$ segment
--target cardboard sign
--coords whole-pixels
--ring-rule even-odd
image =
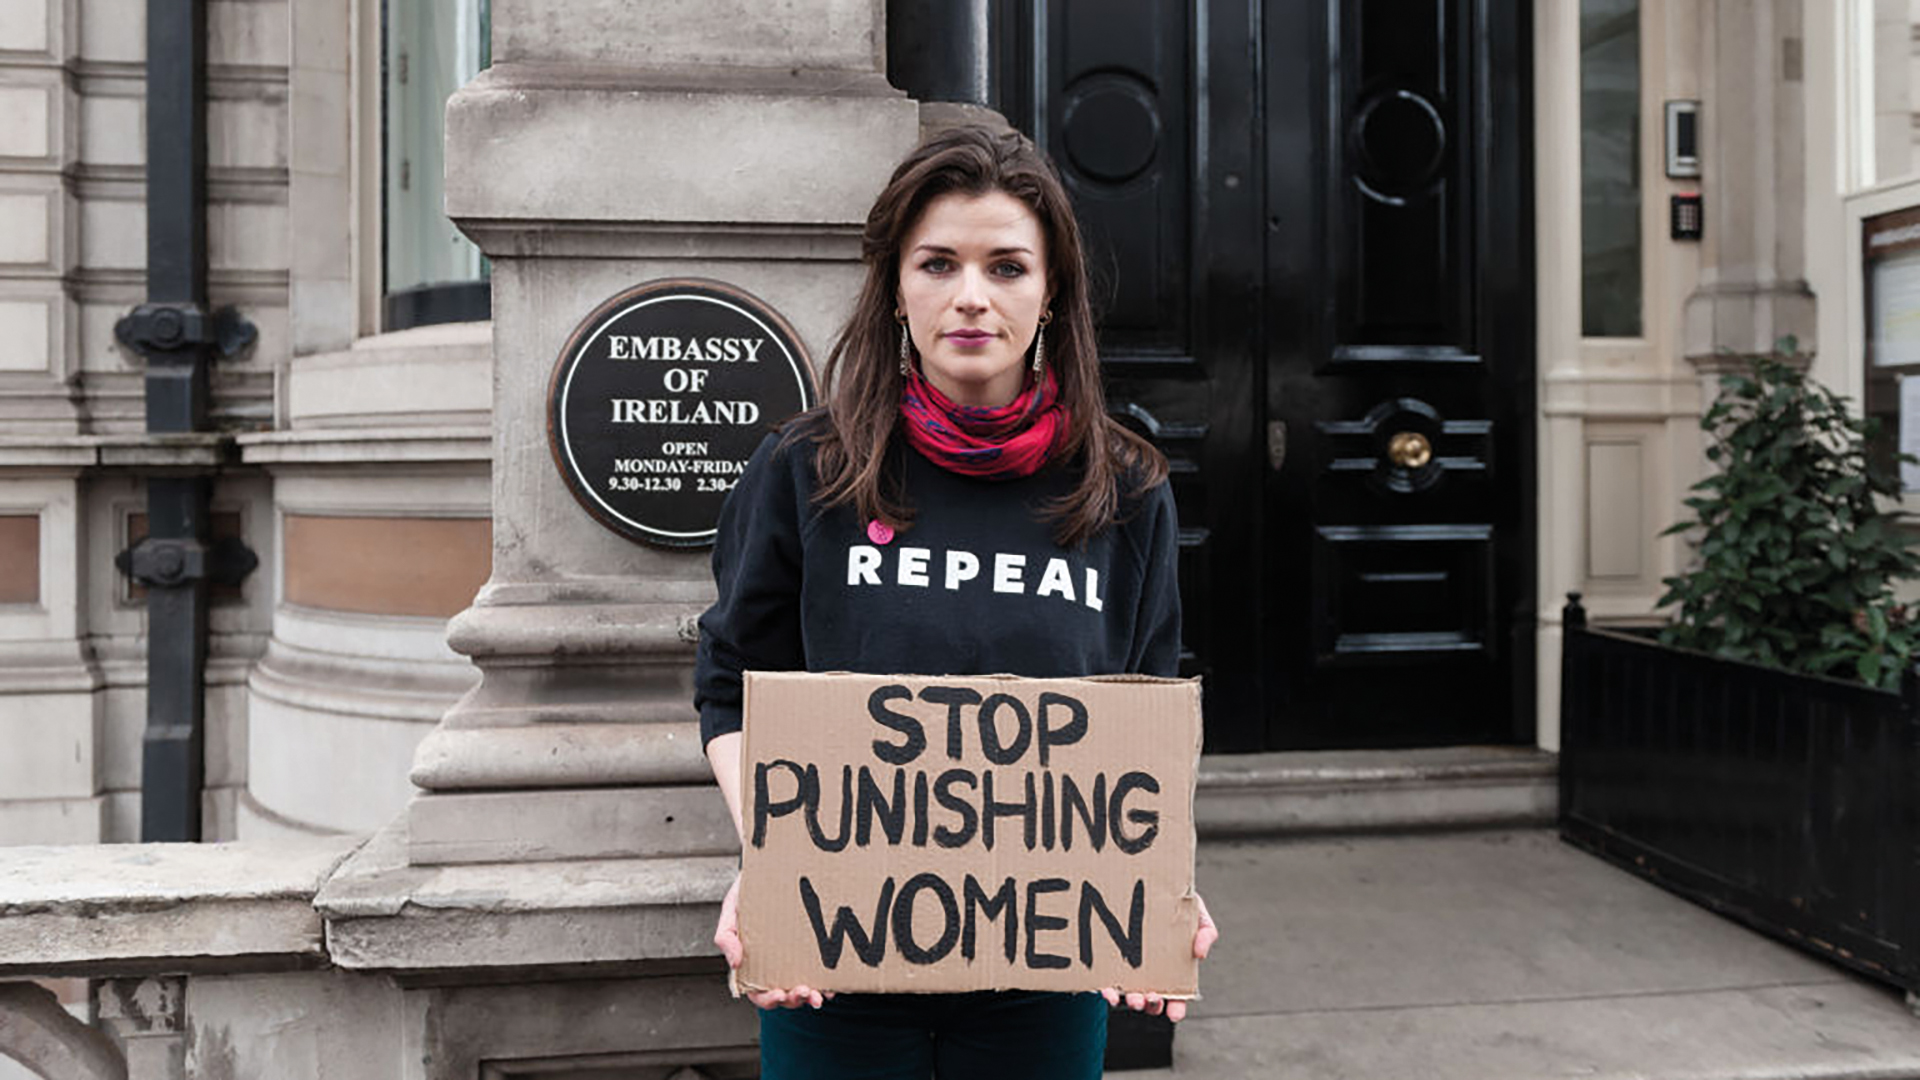
[[[748,672],[745,681],[743,812],[746,836],[738,918],[746,954],[735,980],[746,988],[806,986],[839,991],[950,992],[1008,988],[1074,991],[1112,986],[1182,997],[1196,996],[1193,788],[1201,740],[1200,683],[1138,676],[1059,679],[924,677]]]

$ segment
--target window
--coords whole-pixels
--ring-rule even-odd
[[[1920,33],[1920,4],[1910,0],[1855,0],[1853,15],[1857,39],[1855,47],[1856,156],[1855,186],[1867,187],[1920,173],[1920,48],[1916,44],[1916,33]]]
[[[1638,337],[1642,332],[1642,239],[1641,235],[1639,17],[1638,0],[1580,0],[1580,92],[1583,296],[1582,333],[1590,337]]]
[[[384,301],[382,328],[389,331],[427,324],[489,318],[488,262],[443,214],[444,107],[452,93],[490,64],[490,0],[382,0],[382,274]]]

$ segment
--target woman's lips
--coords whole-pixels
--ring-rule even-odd
[[[961,347],[977,347],[985,344],[995,339],[995,335],[983,330],[966,329],[949,332],[944,336],[951,342]]]

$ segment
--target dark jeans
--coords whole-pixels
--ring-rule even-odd
[[[760,1011],[762,1080],[928,1080],[1097,1080],[1102,1075],[1108,1006],[1098,993],[1072,994],[1004,991],[933,995],[841,994],[817,1011],[808,1007]]]

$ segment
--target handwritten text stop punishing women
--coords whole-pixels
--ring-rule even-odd
[[[835,975],[867,969],[987,968],[996,985],[1016,985],[1047,972],[1049,986],[1073,970],[1140,972],[1171,913],[1150,911],[1167,890],[1152,885],[1167,872],[1155,860],[1167,810],[1177,808],[1184,823],[1190,881],[1190,760],[1154,760],[1125,732],[1106,729],[1117,718],[1100,707],[1124,688],[1075,680],[871,679],[857,717],[815,715],[816,734],[857,728],[862,735],[787,746],[803,753],[749,754],[746,773],[748,858],[775,851],[790,871],[775,880],[785,897],[762,897],[805,919],[798,943],[826,973],[816,983],[836,988]],[[1162,783],[1168,765],[1178,783]]]

